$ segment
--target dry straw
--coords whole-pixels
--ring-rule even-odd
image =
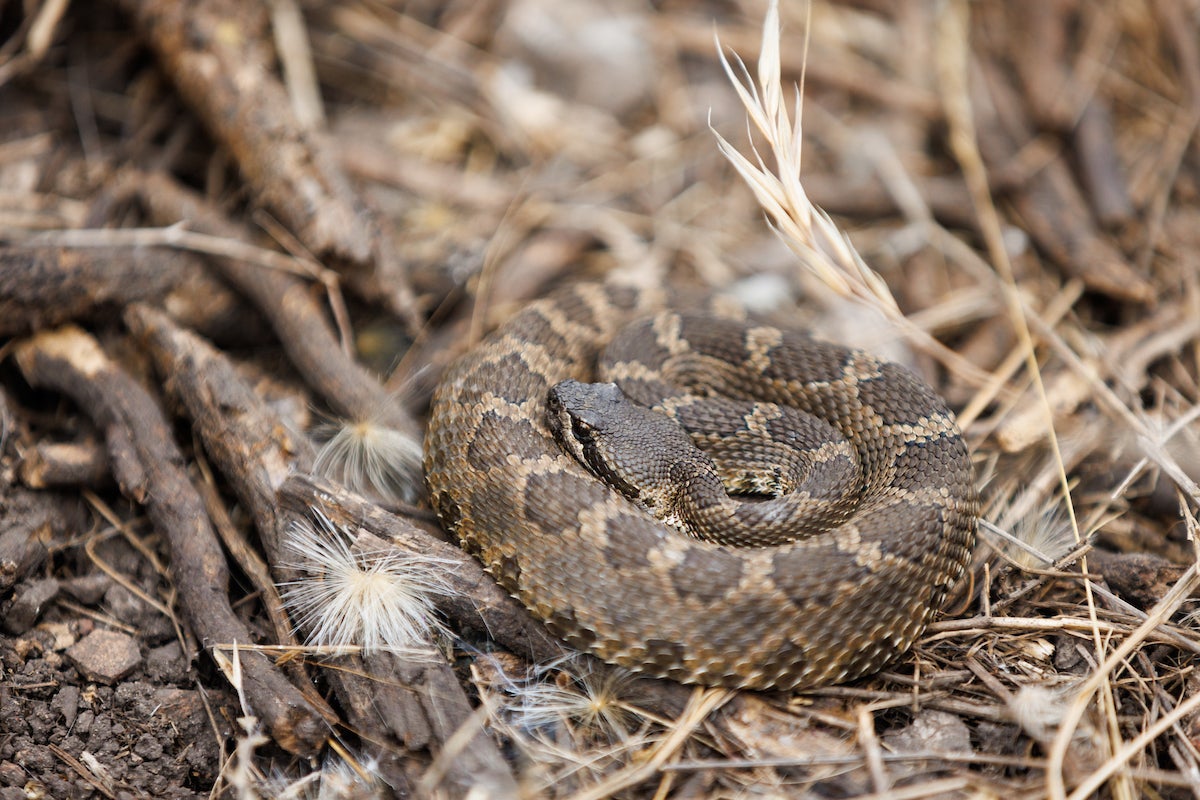
[[[863,261],[845,234],[839,230],[827,213],[811,202],[800,181],[802,158],[802,106],[799,86],[792,92],[797,115],[794,124],[787,106],[781,78],[779,13],[777,1],[770,4],[764,21],[757,85],[739,56],[734,54],[732,64],[716,37],[717,50],[724,69],[747,112],[748,120],[766,140],[775,169],[770,168],[750,137],[754,160],[750,160],[713,128],[719,148],[753,192],[775,231],[799,260],[800,265],[838,295],[871,306],[904,332],[913,342],[935,356],[959,376],[979,386],[987,383],[988,375],[912,323],[901,312],[885,281]]]
[[[1062,496],[1065,524],[1021,523],[1016,530],[1052,528],[1055,541],[1040,548],[1058,553],[1066,547],[1061,528],[1069,527],[1076,542],[1080,541],[1067,475],[1034,348],[1034,334],[1075,374],[1092,387],[1095,402],[1135,436],[1145,457],[1131,473],[1128,483],[1152,462],[1178,486],[1187,521],[1186,501],[1200,502],[1200,489],[1192,476],[1178,464],[1167,445],[1194,416],[1186,413],[1175,424],[1153,424],[1143,411],[1131,409],[1056,331],[1050,314],[1039,317],[1014,280],[976,142],[966,78],[969,64],[966,2],[950,2],[941,7],[937,40],[939,73],[953,152],[964,172],[992,261],[990,265],[930,221],[929,244],[942,248],[987,287],[1002,294],[1019,341],[1019,351],[997,375],[987,375],[919,329],[903,316],[883,279],[869,268],[827,214],[812,203],[800,182],[802,148],[799,88],[793,94],[797,120],[789,114],[780,76],[780,23],[777,2],[770,2],[765,20],[756,83],[741,60],[721,53],[721,62],[747,111],[749,121],[767,144],[769,159],[752,144],[753,159],[746,157],[715,130],[720,150],[751,189],[776,232],[798,258],[802,267],[834,292],[874,308],[963,379],[984,388],[968,415],[973,420],[1024,360],[1040,402]],[[1097,666],[1060,696],[1055,730],[1047,732],[1046,790],[1053,798],[1084,798],[1109,781],[1115,796],[1127,796],[1133,787],[1127,767],[1160,735],[1200,704],[1196,697],[1184,700],[1126,743],[1117,716],[1115,675],[1135,651],[1158,633],[1198,581],[1195,564],[1136,628],[1101,620],[1085,564],[1081,577]],[[1070,748],[1086,711],[1098,703],[1105,761],[1072,791],[1064,774]],[[1062,619],[1037,619],[1027,621],[1061,626]]]

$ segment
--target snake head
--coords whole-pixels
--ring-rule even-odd
[[[634,406],[615,383],[585,383],[569,378],[551,387],[548,393],[547,401],[552,426],[558,425],[559,429],[566,430],[568,421],[572,435],[586,439],[591,439],[627,422]]]
[[[684,429],[664,415],[635,404],[613,383],[583,383],[569,378],[551,387],[547,396],[547,422],[561,447],[590,471],[618,491],[650,510],[662,506],[675,491],[669,479],[679,470],[681,463],[704,457],[695,447]]]
[[[611,476],[612,472],[603,457],[603,440],[615,430],[630,413],[626,407],[632,405],[614,383],[584,383],[570,379],[551,386],[547,396],[547,422],[560,446],[582,465],[629,497],[636,499],[639,493],[635,486],[618,478],[614,481]]]

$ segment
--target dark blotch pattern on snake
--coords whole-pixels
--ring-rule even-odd
[[[823,419],[848,442],[857,458],[853,508],[785,543],[739,548],[687,536],[602,482],[558,444],[547,422],[547,394],[564,379],[589,381],[599,353],[623,326],[662,310],[669,300],[661,291],[582,283],[530,305],[452,366],[435,394],[426,442],[426,473],[432,500],[441,519],[507,590],[566,641],[611,662],[657,676],[711,685],[789,689],[841,682],[875,671],[911,647],[965,570],[974,544],[978,502],[966,445],[945,403],[910,371],[861,352],[818,341],[802,333],[687,314],[661,314],[643,328],[649,363],[620,362],[613,368],[625,394],[635,397],[664,374],[693,386],[712,378],[710,393],[794,408]],[[769,437],[781,435],[765,413],[760,426]]]

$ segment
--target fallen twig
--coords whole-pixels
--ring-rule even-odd
[[[252,635],[229,606],[229,575],[224,556],[200,498],[183,468],[183,457],[171,435],[170,427],[150,395],[103,352],[96,340],[78,328],[66,327],[41,333],[17,345],[16,359],[25,377],[32,385],[58,390],[70,396],[104,431],[115,477],[125,496],[146,506],[152,521],[169,542],[181,605],[206,650],[221,642],[253,642]],[[318,753],[328,731],[322,717],[262,654],[248,653],[244,660],[246,698],[270,728],[277,743],[300,756]]]

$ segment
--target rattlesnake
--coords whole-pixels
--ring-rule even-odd
[[[829,530],[777,544],[739,548],[683,535],[672,522],[657,519],[597,477],[557,442],[547,419],[547,392],[565,379],[589,380],[600,349],[627,323],[662,310],[671,300],[663,291],[608,284],[573,284],[525,308],[449,369],[434,396],[426,442],[426,475],[433,504],[443,522],[507,590],[568,643],[633,670],[687,682],[736,687],[792,689],[846,681],[877,670],[912,646],[964,570],[974,543],[978,502],[965,442],[944,402],[910,371],[870,355],[764,325],[669,313],[648,322],[640,335],[653,353],[648,364],[617,363],[616,377],[633,396],[664,372],[691,383],[711,375],[718,383],[711,391],[787,405],[824,419],[848,441],[858,462],[851,492],[855,506]]]

